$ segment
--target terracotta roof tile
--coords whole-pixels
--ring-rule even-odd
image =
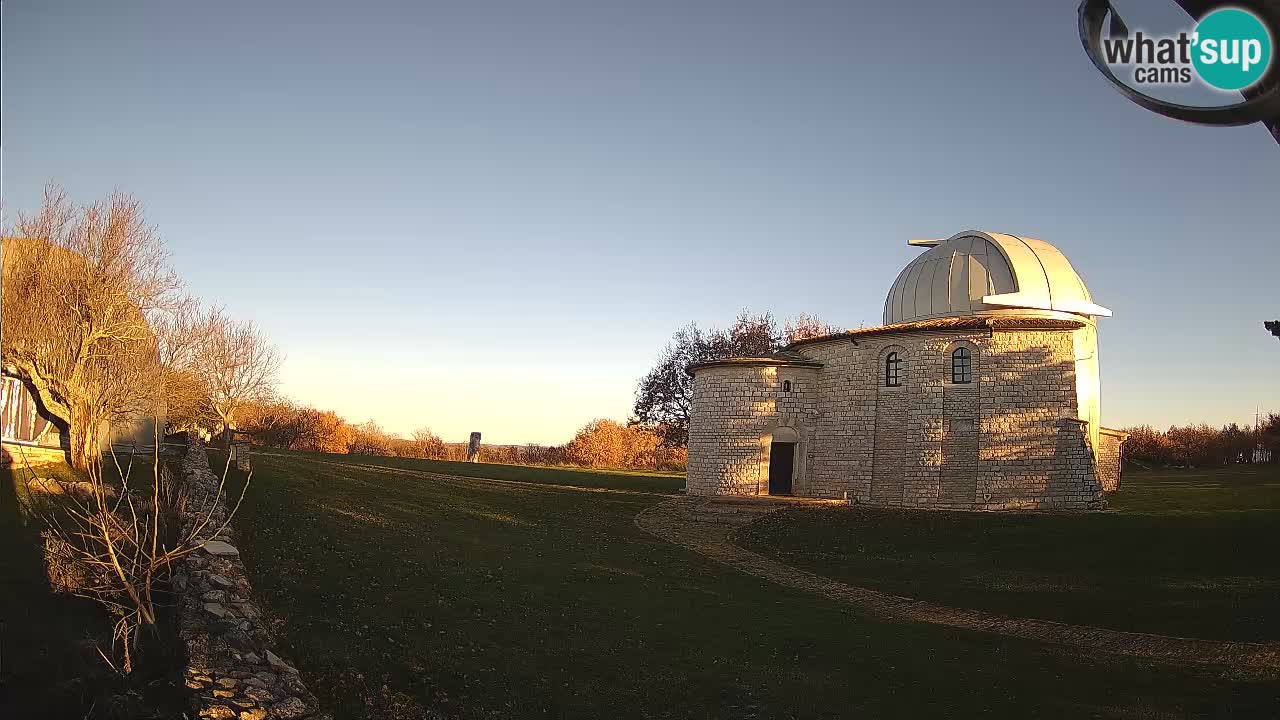
[[[937,330],[980,329],[1050,329],[1073,330],[1086,326],[1083,321],[1067,319],[1032,316],[1018,316],[998,315],[996,316],[977,316],[947,317],[848,330],[844,332],[797,341],[785,347],[784,351],[811,344],[849,338],[854,338],[885,334]]]
[[[750,366],[754,365],[765,366],[809,367],[814,368],[822,367],[822,363],[794,352],[784,350],[776,352],[748,357],[737,357],[711,360],[690,364],[685,371],[691,375],[694,371],[707,367],[735,365],[742,366]]]

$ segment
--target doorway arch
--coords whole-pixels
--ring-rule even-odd
[[[781,426],[774,429],[771,437],[768,483],[768,495],[792,495],[794,491],[794,479],[796,463],[796,451],[800,441],[800,435],[793,427]]]

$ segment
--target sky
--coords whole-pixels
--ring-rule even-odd
[[[2,7],[2,191],[5,219],[36,207],[45,182],[56,181],[85,203],[120,188],[140,197],[192,292],[265,329],[285,354],[280,389],[294,399],[405,434],[426,425],[453,442],[478,429],[492,443],[560,443],[593,417],[627,418],[637,383],[681,325],[725,326],[744,307],[785,317],[807,311],[846,328],[879,324],[885,295],[900,269],[919,252],[905,241],[979,228],[1041,238],[1060,247],[1113,317],[1099,321],[1105,425],[1251,422],[1256,408],[1280,411],[1280,344],[1260,323],[1280,317],[1280,149],[1262,127],[1206,128],[1170,121],[1130,104],[1107,85],[1079,46],[1074,2],[922,3],[630,1],[534,2],[82,2],[7,0]],[[1171,2],[1118,1],[1132,29],[1174,28],[1183,21]]]

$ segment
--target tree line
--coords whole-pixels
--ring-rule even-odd
[[[238,427],[251,435],[255,445],[305,451],[375,456],[389,456],[464,462],[467,455],[467,443],[446,442],[428,427],[417,428],[408,438],[386,431],[375,421],[353,424],[331,410],[321,410],[285,399],[278,398],[247,403],[242,410]],[[685,448],[664,447],[661,433],[649,428],[599,418],[584,425],[569,442],[562,445],[481,445],[480,458],[483,462],[510,464],[683,471],[688,461]]]
[[[1242,427],[1235,423],[1218,428],[1206,424],[1175,426],[1161,432],[1148,425],[1126,428],[1129,437],[1122,447],[1125,461],[1150,466],[1196,466],[1203,467],[1227,464],[1280,461],[1280,414],[1270,412],[1257,428]],[[1260,448],[1263,452],[1255,453]]]

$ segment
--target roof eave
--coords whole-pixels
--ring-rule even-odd
[[[816,369],[823,367],[823,363],[818,361],[761,357],[753,358],[727,358],[700,362],[691,364],[685,368],[685,372],[690,375],[694,375],[697,371],[713,367],[758,367],[762,366],[783,367],[794,367]]]
[[[843,332],[796,341],[786,346],[783,351],[790,351],[794,348],[822,343],[856,339],[870,336],[924,332],[939,332],[973,330],[1059,329],[1068,330],[1084,327],[1088,324],[1084,318],[1076,319],[1052,318],[1028,316],[988,315],[984,316],[952,316],[848,330]]]

